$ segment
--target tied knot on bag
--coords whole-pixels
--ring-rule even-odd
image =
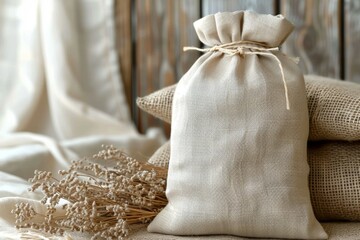
[[[258,55],[269,56],[273,58],[278,64],[282,78],[285,93],[286,105],[286,109],[290,111],[290,106],[288,94],[288,89],[282,64],[280,60],[272,51],[279,51],[279,47],[269,47],[266,45],[261,43],[249,41],[236,41],[238,42],[233,42],[220,45],[216,45],[210,48],[203,48],[205,49],[194,47],[184,47],[183,50],[188,51],[193,50],[203,52],[220,52],[225,54],[231,56],[238,54],[242,57],[245,57],[245,55]],[[296,63],[298,63],[298,58],[290,58]]]

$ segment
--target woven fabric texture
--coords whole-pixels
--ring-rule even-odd
[[[143,97],[138,97],[136,101],[138,107],[152,115],[166,122],[171,123],[171,113],[173,97],[176,86],[177,85],[171,85],[173,86],[166,87],[155,92],[147,96]]]
[[[155,233],[150,233],[146,231],[146,226],[145,225],[141,226],[137,226],[136,228],[129,238],[131,240],[205,240],[209,239],[214,240],[254,240],[254,238],[248,238],[231,236],[227,235],[203,236],[181,236],[167,235]],[[360,222],[330,222],[328,223],[321,223],[325,230],[329,236],[328,240],[360,240]],[[260,238],[256,238],[256,240],[265,240]],[[271,240],[276,240],[275,238]]]
[[[310,171],[309,182],[311,194],[311,198],[315,214],[319,220],[339,220],[360,221],[360,142],[328,141],[330,142],[310,142],[308,148],[308,159],[310,167]]]
[[[179,82],[174,93],[171,138],[171,148],[166,193],[169,203],[155,218],[148,227],[148,231],[179,235],[225,234],[250,237],[311,239],[326,239],[327,235],[313,213],[308,185],[309,166],[306,160],[306,150],[309,126],[305,85],[302,73],[293,61],[277,51],[252,54],[251,50],[243,49],[250,54],[244,56],[227,54],[227,48],[224,52],[209,52],[201,56]],[[221,13],[207,16],[193,23],[200,41],[209,46],[241,41],[250,41],[265,44],[269,47],[277,47],[283,42],[293,29],[293,25],[281,16],[265,15],[247,12]],[[285,72],[286,86],[282,80],[281,69]],[[287,111],[287,96],[291,108]]]
[[[146,96],[142,97],[138,97],[136,102],[138,107],[148,113],[166,122],[171,124],[172,106],[174,93],[176,89],[177,84],[175,84],[161,89]]]
[[[168,141],[162,145],[150,158],[148,161],[149,163],[159,167],[168,167],[168,165],[170,157],[170,141]]]
[[[348,82],[317,76],[309,75],[305,75],[306,90],[307,94],[310,123],[310,127],[309,140],[345,140],[349,141],[360,140],[360,84]],[[162,89],[145,97],[141,98],[139,106],[145,111],[169,123],[171,122],[171,116],[173,97],[176,85]]]
[[[360,142],[332,141],[321,141],[317,142],[309,142],[308,147],[308,161],[310,166],[309,185],[312,205],[317,219],[323,221],[341,220],[352,221],[360,221]],[[167,167],[170,159],[170,144],[166,142],[151,158],[151,163],[158,166]]]
[[[360,84],[335,80],[328,78],[310,75],[306,77],[306,87],[308,99],[308,104],[310,119],[310,140],[345,140],[352,141],[360,139]]]

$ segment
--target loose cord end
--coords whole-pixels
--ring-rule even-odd
[[[289,57],[295,64],[299,64],[300,60],[300,58],[298,57]]]
[[[287,102],[286,107],[287,110],[290,110],[290,106],[289,102]]]
[[[208,49],[203,49],[195,47],[183,47],[183,51],[185,52],[186,51],[190,51],[194,50],[202,52],[207,52],[210,50]]]

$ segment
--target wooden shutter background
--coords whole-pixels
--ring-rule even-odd
[[[221,11],[252,10],[262,13],[275,14],[283,14],[295,25],[295,29],[286,42],[282,47],[282,51],[291,56],[298,56],[301,60],[299,65],[305,74],[314,74],[332,77],[360,83],[360,24],[360,1],[354,0],[221,0],[117,0],[115,10],[117,26],[117,43],[122,76],[127,97],[132,112],[132,116],[140,132],[144,132],[150,127],[162,127],[168,135],[171,127],[161,121],[152,117],[138,109],[135,102],[137,96],[144,96],[156,90],[177,82],[200,55],[196,52],[182,52],[182,46],[201,46],[193,28],[192,23],[203,16]]]

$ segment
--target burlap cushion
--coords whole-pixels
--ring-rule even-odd
[[[320,220],[341,220],[360,221],[360,141],[354,142],[333,141],[334,142],[310,142],[308,148],[308,160],[310,167],[310,173],[309,182],[310,186],[312,203],[316,217]]]
[[[168,141],[160,147],[150,158],[148,161],[149,163],[159,167],[168,167],[168,165],[170,157],[170,141]]]
[[[346,82],[328,78],[310,75],[306,75],[305,79],[308,102],[310,125],[310,131],[309,140],[346,140],[351,141],[356,140],[360,140],[360,84]],[[177,85],[173,85],[160,90],[145,97],[138,99],[138,104],[141,109],[171,124],[172,99]]]
[[[316,217],[322,221],[340,220],[355,221],[360,221],[360,142],[330,141],[322,141],[320,142],[309,142],[308,151],[308,160],[310,167],[309,183],[310,187],[311,200]],[[167,166],[170,159],[170,145],[167,141],[151,158],[151,163],[158,166]]]
[[[338,81],[334,79],[310,75],[305,77],[308,100],[308,104],[310,120],[310,140],[346,140],[351,141],[360,139],[360,84],[342,81]]]

